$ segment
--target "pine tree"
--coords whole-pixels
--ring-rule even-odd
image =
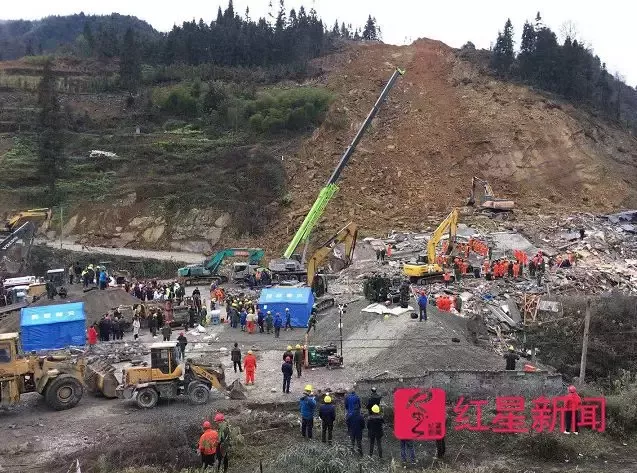
[[[523,80],[531,80],[533,75],[536,46],[536,35],[535,28],[528,21],[524,24],[521,42],[520,52],[518,58],[520,69],[520,75]]]
[[[38,117],[38,154],[39,158],[38,165],[38,171],[42,181],[48,185],[50,198],[54,198],[56,181],[63,173],[65,168],[63,119],[58,98],[56,79],[52,69],[52,61],[47,61],[44,66],[42,78],[38,87],[38,105],[40,109]]]
[[[341,27],[341,33],[340,31],[341,36],[345,39],[350,39],[350,33],[344,22],[342,22]]]
[[[26,45],[25,51],[25,55],[28,56],[34,56],[33,43],[31,39],[29,39]]]
[[[95,53],[95,39],[90,24],[87,22],[84,24],[83,35],[87,43],[88,47],[89,56],[93,56]]]
[[[336,37],[338,37],[340,34],[340,30],[338,22],[338,20],[336,20],[334,25],[332,29],[332,35]]]
[[[217,25],[221,25],[223,22],[223,13],[220,5],[218,8],[218,9],[216,21]]]
[[[135,93],[141,80],[141,62],[138,48],[133,31],[130,28],[125,32],[120,60],[120,81],[122,87],[132,93]]]
[[[277,34],[279,34],[284,30],[286,23],[286,14],[285,9],[284,0],[280,0],[280,5],[279,12],[278,12],[275,24],[275,30]]]
[[[369,14],[369,16],[362,34],[363,39],[368,40],[377,40],[377,33],[375,21]]]
[[[491,63],[494,70],[503,77],[509,74],[514,60],[513,37],[513,27],[510,19],[507,19],[504,29],[504,32],[499,32],[497,40],[492,53]]]

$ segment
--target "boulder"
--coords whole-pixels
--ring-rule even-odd
[[[165,225],[161,225],[148,228],[142,233],[142,237],[146,242],[150,243],[154,243],[158,241],[163,235],[165,230]]]
[[[246,393],[247,391],[246,389],[239,380],[235,380],[230,386],[228,390],[230,399],[239,400],[243,400],[247,399]]]
[[[231,218],[230,214],[226,212],[216,219],[214,223],[215,227],[221,228],[225,228],[226,227],[230,224],[231,220]]]

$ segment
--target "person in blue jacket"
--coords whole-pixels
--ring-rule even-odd
[[[346,415],[348,418],[354,411],[360,411],[361,407],[361,402],[360,398],[356,393],[354,387],[347,395],[344,400]]]
[[[361,456],[363,455],[362,444],[362,439],[363,431],[365,428],[365,419],[361,414],[360,408],[352,412],[347,419],[348,430],[350,437],[351,441],[352,449],[357,448],[359,455]]]
[[[315,397],[313,394],[311,385],[306,385],[302,396],[299,402],[302,423],[301,428],[302,436],[305,438],[312,439],[313,422],[314,414],[317,402]]]
[[[274,322],[275,338],[279,338],[282,322],[281,315],[278,313],[276,313],[274,318]]]
[[[319,417],[322,422],[322,442],[325,443],[326,441],[326,432],[327,434],[327,442],[331,445],[332,443],[333,427],[336,417],[336,412],[335,407],[332,403],[332,399],[329,394],[324,396],[323,403],[319,409]]]
[[[244,308],[241,312],[240,315],[240,319],[241,331],[246,331],[247,313]]]
[[[418,299],[418,303],[420,311],[419,318],[420,321],[426,321],[427,319],[427,309],[428,299],[426,293],[423,291]]]

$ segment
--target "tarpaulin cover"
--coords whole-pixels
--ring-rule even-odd
[[[289,308],[291,315],[291,323],[293,327],[306,327],[309,320],[314,302],[314,296],[310,288],[306,287],[297,288],[289,287],[275,287],[273,288],[266,288],[262,290],[258,303],[258,307],[265,313],[271,310],[273,318],[277,312],[281,314],[284,327],[285,324],[285,308]]]
[[[73,345],[85,345],[86,340],[84,304],[80,302],[64,304],[22,308],[21,313],[21,338],[24,351],[32,351],[58,349]]]

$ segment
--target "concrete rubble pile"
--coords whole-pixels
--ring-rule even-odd
[[[141,359],[150,353],[149,349],[145,344],[120,341],[112,341],[110,342],[101,342],[93,346],[92,351],[89,356],[89,362],[100,360],[109,362],[110,363],[116,363]]]

